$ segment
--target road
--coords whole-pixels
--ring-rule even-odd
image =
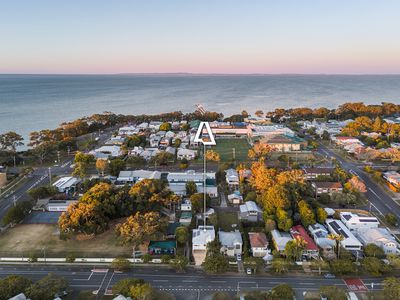
[[[346,289],[347,287],[346,283],[340,278],[332,279],[326,279],[321,276],[309,277],[303,275],[298,277],[293,275],[275,276],[223,275],[208,276],[199,270],[190,270],[184,274],[178,274],[172,270],[160,268],[154,268],[138,267],[133,271],[123,273],[115,272],[106,268],[97,267],[97,268],[74,266],[69,267],[55,266],[43,266],[20,265],[10,266],[0,265],[0,277],[4,277],[11,274],[20,275],[35,281],[45,276],[50,272],[67,279],[72,289],[80,291],[98,291],[100,296],[107,292],[111,292],[113,284],[122,279],[135,277],[143,279],[154,287],[166,291],[175,295],[177,299],[203,299],[216,291],[224,291],[233,295],[239,291],[260,290],[268,290],[281,283],[286,283],[292,286],[295,290],[300,300],[303,291],[314,291],[319,290],[320,285],[334,285]],[[382,289],[381,283],[383,278],[368,277],[362,279],[364,285],[367,289],[371,289],[371,283],[374,283],[374,290],[378,290]]]
[[[386,191],[372,180],[370,178],[360,165],[344,158],[340,156],[327,147],[320,144],[318,152],[324,156],[333,157],[340,162],[342,166],[345,170],[357,175],[363,180],[367,188],[366,197],[380,214],[384,215],[388,213],[392,213],[396,215],[399,220],[400,218],[400,207],[386,192]]]

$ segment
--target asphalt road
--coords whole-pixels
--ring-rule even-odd
[[[318,151],[322,155],[330,157],[334,157],[338,161],[339,161],[344,169],[359,176],[364,182],[367,188],[366,197],[374,207],[380,214],[384,215],[388,213],[392,213],[396,215],[400,220],[400,207],[381,187],[372,180],[370,178],[360,165],[350,161],[338,155],[327,147],[320,144]]]
[[[291,275],[277,276],[227,275],[221,275],[209,276],[205,274],[200,270],[190,270],[186,273],[182,274],[177,274],[174,270],[139,267],[130,272],[122,273],[111,270],[104,267],[89,267],[73,266],[69,267],[57,266],[42,266],[19,265],[10,266],[0,265],[0,277],[4,277],[12,274],[23,276],[35,281],[45,276],[49,273],[53,273],[68,280],[71,289],[81,291],[98,291],[99,297],[105,293],[111,292],[113,285],[118,281],[125,278],[142,278],[154,287],[168,292],[173,294],[179,299],[205,299],[213,293],[217,291],[223,291],[231,294],[235,294],[241,291],[262,290],[268,290],[281,283],[286,283],[290,285],[294,288],[299,300],[304,291],[317,291],[321,285],[335,285],[342,288],[347,289],[346,283],[341,278],[331,279],[327,279],[317,276],[312,277]],[[382,278],[369,277],[361,279],[367,289],[371,289],[371,283],[374,283],[374,290],[378,290],[382,289]]]

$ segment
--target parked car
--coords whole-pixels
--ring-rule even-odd
[[[324,273],[324,278],[329,279],[333,279],[337,277],[335,275],[330,273],[326,273],[325,275]]]
[[[252,273],[252,269],[251,268],[247,268],[246,271],[246,272],[247,275],[251,275]]]

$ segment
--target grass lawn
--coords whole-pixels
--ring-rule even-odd
[[[43,248],[46,248],[46,257],[64,257],[68,254],[72,254],[76,257],[104,257],[102,258],[121,256],[130,257],[133,249],[129,246],[122,246],[118,245],[114,232],[112,228],[105,232],[89,240],[79,241],[73,238],[66,241],[60,240],[56,225],[30,224],[22,224],[7,230],[0,235],[0,257],[19,257],[23,256],[26,257],[33,252],[39,257],[43,257]]]
[[[235,228],[232,227],[232,224],[236,224],[239,225],[238,214],[235,212],[218,212],[218,225],[221,230],[226,231],[233,231]],[[239,229],[237,225],[236,229]]]
[[[226,162],[232,160],[233,158],[233,147],[235,150],[235,157],[237,161],[245,161],[248,159],[247,154],[248,156],[248,151],[250,147],[246,139],[238,139],[240,138],[235,139],[231,138],[233,139],[217,139],[216,142],[216,146],[213,146],[212,149],[219,153],[222,162]]]

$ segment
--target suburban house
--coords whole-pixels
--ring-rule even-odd
[[[296,136],[292,136],[279,134],[280,135],[276,135],[269,137],[265,137],[260,140],[260,143],[268,145],[276,151],[284,152],[299,151],[306,147],[307,146],[307,142],[303,139],[300,138]]]
[[[132,184],[140,181],[146,179],[160,179],[161,177],[161,172],[157,171],[141,170],[133,170],[129,171],[120,171],[117,181],[120,184]]]
[[[269,253],[268,248],[268,240],[265,234],[266,233],[258,232],[249,232],[249,240],[251,248],[251,252],[254,257],[264,257]]]
[[[400,191],[400,175],[398,172],[394,171],[383,172],[383,177],[387,182],[389,186],[390,187],[395,191]]]
[[[228,195],[227,198],[229,202],[230,203],[236,205],[243,203],[243,197],[240,193],[239,191],[234,191],[233,193]]]
[[[207,225],[207,226],[202,225],[197,228],[198,229],[193,229],[192,234],[192,254],[194,258],[195,262],[197,266],[201,265],[203,263],[206,256],[207,246],[208,243],[214,241],[215,237],[215,231],[214,226]]]
[[[257,205],[254,201],[248,201],[238,207],[240,210],[239,215],[239,219],[243,221],[252,222],[257,222],[261,220],[262,220],[262,211]]]
[[[123,145],[123,144],[125,140],[125,138],[121,136],[114,136],[116,137],[112,137],[104,143],[106,144],[104,145],[114,145],[119,146]]]
[[[123,155],[123,151],[122,151],[120,146],[116,145],[105,145],[90,152],[90,154],[94,155],[95,157],[96,158],[101,159],[105,159],[117,157]]]
[[[150,241],[149,245],[148,246],[148,253],[151,255],[174,255],[176,252],[176,241],[174,240],[168,240],[164,241]]]
[[[152,134],[149,138],[150,147],[157,148],[158,148],[159,145],[161,140],[162,140],[162,137],[158,135]]]
[[[238,172],[234,169],[230,168],[232,169],[228,169],[225,171],[226,175],[226,181],[229,187],[233,189],[235,189],[239,187],[239,176]]]
[[[358,144],[362,145],[362,142],[358,139],[354,137],[344,136],[335,136],[337,137],[332,137],[332,141],[333,141],[337,144],[341,146],[343,146],[351,144]]]
[[[127,126],[119,128],[118,134],[121,136],[129,136],[134,135],[139,133],[139,128],[138,128],[134,126]]]
[[[189,170],[185,172],[172,172],[168,173],[167,178],[169,185],[170,190],[179,195],[186,195],[186,183],[192,181],[196,184],[198,192],[203,192],[203,173],[197,173],[193,170]],[[206,192],[209,196],[213,198],[218,196],[218,190],[215,177],[215,172],[208,172],[205,174],[206,178]]]
[[[338,193],[342,193],[343,189],[343,187],[341,183],[339,182],[312,182],[312,186],[317,195],[323,194],[328,193],[326,194]]]
[[[283,254],[285,250],[286,244],[293,239],[290,234],[286,232],[282,232],[275,229],[271,231],[272,240],[274,247],[279,253]]]
[[[177,152],[177,159],[180,160],[185,159],[189,160],[193,160],[195,159],[197,155],[197,151],[189,149],[179,148]]]
[[[298,239],[301,238],[306,242],[306,246],[304,250],[303,251],[303,256],[304,256],[310,259],[311,258],[318,259],[319,255],[319,250],[318,246],[314,243],[313,239],[309,236],[305,229],[302,225],[296,225],[291,228],[290,231],[291,234],[294,239]]]
[[[326,177],[331,176],[334,170],[334,168],[327,168],[317,167],[315,168],[305,168],[303,169],[305,176],[306,179],[309,180],[316,179],[322,177]]]
[[[359,250],[361,250],[362,246],[361,242],[360,242],[340,220],[331,219],[327,219],[326,222],[328,229],[330,233],[343,236],[344,240],[340,241],[342,247],[350,251]]]
[[[181,208],[180,206],[181,211],[192,211],[192,204],[190,200],[188,199],[184,199],[181,204]]]
[[[361,216],[357,214],[350,212],[340,212],[340,218],[341,220],[351,231],[360,229],[365,228],[369,229],[373,228],[377,228],[379,226],[379,222],[377,218],[376,217],[366,216]]]
[[[75,192],[76,191],[77,183],[78,185],[81,181],[79,178],[70,176],[66,176],[68,177],[62,177],[52,184],[56,189],[57,187],[58,192],[63,193],[70,194]]]
[[[355,234],[359,239],[362,243],[365,246],[369,244],[374,244],[383,249],[386,254],[397,254],[400,252],[398,243],[392,234],[385,228],[363,228],[356,231]]]
[[[220,252],[228,256],[232,257],[242,253],[242,247],[243,243],[241,235],[241,233],[237,230],[230,232],[218,231],[219,240],[221,244],[221,248]]]
[[[317,223],[311,225],[310,226],[309,224],[308,229],[310,233],[318,247],[319,247],[325,251],[331,251],[334,249],[335,245],[335,241],[332,240],[328,238],[329,232],[326,228],[326,227],[321,224]]]
[[[61,212],[66,211],[69,205],[73,204],[78,202],[78,200],[56,200],[50,199],[46,206],[46,210],[48,211],[57,212]]]
[[[189,226],[191,224],[192,218],[192,212],[190,211],[182,211],[180,215],[179,222],[180,223],[184,226]]]
[[[156,156],[157,154],[161,152],[158,148],[146,148],[138,155],[143,158],[147,161],[148,161],[152,158]]]

